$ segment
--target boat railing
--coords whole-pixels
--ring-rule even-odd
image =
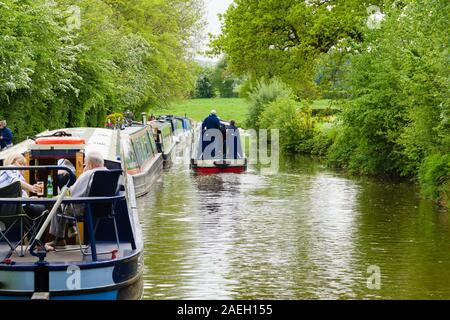
[[[86,219],[89,237],[89,242],[91,249],[92,260],[97,261],[96,243],[94,234],[93,217],[93,213],[90,208],[92,204],[105,203],[111,203],[113,204],[122,201],[126,201],[125,191],[121,191],[118,195],[111,197],[88,197],[66,198],[62,198],[59,204],[84,204],[87,209],[85,213],[85,219]],[[56,207],[55,206],[60,198],[60,197],[53,198],[0,198],[0,204],[20,204],[24,205],[29,204],[39,204]],[[29,249],[30,254],[37,257],[43,258],[46,255],[40,256],[41,252],[35,252],[37,246],[44,248],[44,244],[41,239],[37,237],[46,229],[53,215],[50,213],[46,220],[48,223],[44,223],[39,230],[36,237],[32,239]],[[135,245],[133,242],[131,246]]]
[[[119,191],[117,195],[108,197],[65,197],[69,185],[76,181],[75,175],[69,168],[61,166],[32,166],[14,167],[0,167],[0,170],[64,170],[69,172],[70,179],[63,188],[58,196],[51,198],[0,198],[0,204],[19,204],[23,205],[32,204],[40,204],[48,207],[52,206],[52,209],[41,227],[34,238],[30,240],[29,250],[30,254],[39,258],[40,262],[44,263],[46,255],[45,245],[41,238],[52,218],[58,211],[59,207],[63,204],[67,205],[72,204],[85,205],[85,209],[84,218],[86,222],[89,239],[89,243],[91,250],[92,261],[98,261],[97,255],[95,235],[93,221],[94,215],[91,209],[91,204],[106,203],[110,203],[114,205],[119,202],[126,201],[126,195],[124,191]],[[133,237],[131,243],[132,249],[136,249],[136,244]],[[35,252],[38,245],[42,249],[37,252]]]

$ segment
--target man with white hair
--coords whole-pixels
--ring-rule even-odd
[[[216,110],[212,110],[210,114],[207,118],[205,118],[202,124],[202,129],[203,131],[211,129],[220,129],[220,120],[217,114]]]
[[[6,148],[8,148],[12,146],[13,145],[12,140],[13,137],[12,132],[7,126],[6,120],[2,120],[1,122],[0,120],[0,151]]]
[[[74,185],[70,187],[70,193],[72,197],[88,197],[92,181],[93,174],[98,170],[108,170],[104,166],[104,158],[100,153],[93,151],[85,155],[84,172],[77,180]],[[51,251],[57,248],[63,248],[66,246],[65,235],[65,231],[67,223],[66,219],[59,217],[56,214],[52,219],[50,227],[50,234],[55,235],[55,240],[46,244],[47,249]],[[72,205],[74,215],[79,215],[83,213],[84,205]],[[76,231],[73,226],[69,230],[69,237],[76,235]]]

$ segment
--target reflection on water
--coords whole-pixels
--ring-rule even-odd
[[[145,260],[144,299],[293,299],[446,298],[450,298],[450,230],[447,212],[440,212],[430,203],[420,199],[416,186],[405,182],[350,178],[324,168],[317,162],[306,158],[298,157],[282,160],[280,174],[269,176],[262,175],[254,168],[242,175],[221,175],[197,176],[191,173],[186,165],[176,164],[161,177],[150,194],[139,202],[145,237]],[[375,265],[381,268],[381,290],[367,289],[367,267]]]

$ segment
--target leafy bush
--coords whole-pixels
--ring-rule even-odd
[[[262,80],[258,82],[256,86],[249,94],[250,105],[249,106],[249,113],[246,122],[246,126],[249,128],[258,129],[261,127],[260,123],[260,119],[261,115],[269,104],[277,99],[282,98],[293,99],[294,97],[293,91],[288,87],[284,83],[277,79],[272,79],[270,80]]]
[[[249,95],[253,88],[252,83],[252,81],[248,79],[248,80],[243,81],[236,89],[240,98],[244,98],[248,99],[249,97]]]
[[[333,144],[336,139],[338,132],[338,127],[333,123],[321,123],[318,125],[316,125],[314,137],[312,141],[312,145],[311,154],[321,156],[327,156],[330,148]]]
[[[226,57],[224,57],[218,62],[213,71],[212,78],[212,84],[215,90],[219,92],[221,98],[233,98],[238,97],[238,91],[236,90],[242,80],[229,71],[229,66]]]
[[[260,127],[266,129],[279,129],[280,139],[280,146],[287,152],[291,153],[296,152],[309,153],[312,148],[312,142],[311,140],[314,136],[313,124],[311,118],[310,110],[299,107],[301,106],[295,101],[288,97],[282,97],[270,103],[269,103],[261,115]]]
[[[330,166],[334,167],[338,167],[348,169],[354,151],[357,147],[358,140],[353,131],[346,128],[342,126],[338,131],[335,137],[333,145],[331,146],[327,155],[327,161]]]
[[[446,198],[447,202],[449,200],[450,192],[450,154],[443,155],[439,154],[435,154],[426,158],[419,170],[419,181],[422,188],[422,192],[429,197],[437,201],[440,198]]]

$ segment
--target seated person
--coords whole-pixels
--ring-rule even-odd
[[[239,128],[237,128],[234,120],[232,120],[228,123],[230,124],[225,128],[228,129],[232,130],[236,130]]]
[[[20,170],[0,170],[0,188],[7,186],[17,181],[20,181],[22,188],[22,197],[27,199],[28,195],[27,191],[37,194],[40,188],[37,184],[33,185],[28,184]],[[31,204],[27,204],[22,206],[26,214],[33,219],[41,215],[46,209],[45,205]],[[8,166],[19,167],[26,165],[26,160],[22,154],[12,154],[6,158],[4,162],[4,166]]]
[[[90,152],[85,157],[84,172],[77,180],[75,184],[69,188],[72,197],[86,197],[89,195],[90,187],[93,175],[97,170],[108,170],[104,166],[104,160],[102,155],[97,152]],[[57,248],[63,248],[66,246],[65,235],[67,220],[57,215],[54,215],[50,225],[50,234],[56,238],[53,241],[46,244],[46,250],[53,251]],[[72,205],[74,215],[80,215],[83,213],[84,205]],[[74,226],[69,227],[69,237],[76,235],[76,230],[73,230]],[[64,211],[66,208],[63,208]]]
[[[243,157],[239,154],[239,134],[238,130],[239,130],[234,120],[232,120],[228,123],[230,124],[226,126],[227,133],[226,134],[228,142],[227,143],[227,158],[238,159]],[[231,153],[231,150],[233,150],[233,153]]]

